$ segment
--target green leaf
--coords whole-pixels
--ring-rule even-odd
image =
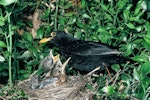
[[[0,0],[0,4],[4,6],[6,6],[11,4],[17,1],[18,0]]]
[[[38,30],[37,28],[36,35],[37,40],[38,39],[42,39],[44,34],[44,31],[42,27],[41,26]]]
[[[117,3],[117,5],[119,10],[125,8],[123,7],[127,4],[128,0],[119,0]]]
[[[46,32],[49,33],[51,32],[51,27],[48,23],[48,25],[46,25]]]
[[[0,56],[0,62],[4,62],[5,60],[5,59],[1,54]]]
[[[67,24],[70,25],[75,23],[76,22],[76,18],[75,17],[71,17],[73,18],[70,18]]]
[[[128,55],[130,55],[132,52],[132,44],[128,44],[125,46],[126,50],[125,54]]]
[[[18,58],[24,58],[22,59],[28,58],[32,56],[32,53],[28,50],[24,52],[23,53],[20,57],[19,55]]]
[[[85,25],[78,21],[76,23],[78,27],[83,28],[84,28]]]
[[[64,7],[64,9],[68,9],[68,8],[72,7],[72,3],[70,2],[68,2]]]
[[[50,9],[47,9],[43,17],[48,18],[50,15]]]
[[[79,32],[75,32],[74,37],[76,38],[80,38],[81,37],[81,33],[83,32],[77,31]]]
[[[81,7],[84,8],[86,7],[86,0],[81,0]]]
[[[120,65],[118,64],[114,64],[111,66],[114,71],[117,72],[119,71],[120,67]]]
[[[32,33],[26,32],[23,34],[23,37],[27,40],[31,42],[33,41],[33,38],[31,34]]]
[[[5,24],[5,18],[2,16],[0,16],[0,26],[6,25]]]
[[[115,92],[115,90],[113,86],[106,86],[108,87],[104,87],[103,86],[102,91],[110,95],[113,95]]]
[[[82,17],[84,18],[91,19],[91,17],[87,14],[83,14]]]
[[[110,42],[111,36],[108,32],[103,32],[105,33],[101,33],[98,35],[98,39],[103,43],[108,43],[109,40]]]
[[[74,15],[74,12],[68,12],[70,13],[65,13],[65,16],[70,17]]]
[[[141,8],[141,6],[142,0],[139,0],[136,6],[134,13],[134,15],[136,15],[140,12]]]
[[[102,9],[103,9],[107,11],[108,10],[107,6],[101,3],[100,6],[101,4]]]
[[[146,36],[143,37],[146,42],[150,44],[150,37]]]
[[[39,63],[39,61],[37,60],[32,60],[28,62],[28,66],[38,65]],[[30,68],[32,67],[28,67]],[[31,69],[27,69],[29,70]]]
[[[126,9],[123,11],[123,16],[126,21],[128,20],[130,12],[130,10]]]
[[[147,57],[146,56],[142,56],[138,55],[134,57],[133,56],[132,60],[140,62],[147,62]]]
[[[142,65],[140,70],[143,74],[144,75],[150,74],[150,62],[147,62]]]
[[[29,48],[31,49],[34,55],[34,56],[38,58],[39,52],[38,54],[38,50],[34,47]]]
[[[61,16],[59,16],[58,19],[59,24],[61,25],[65,25],[65,22],[66,18]]]
[[[131,77],[129,74],[124,73],[122,74],[121,75],[121,79],[126,83],[129,85],[130,85],[130,81]]]
[[[144,41],[144,43],[143,44],[146,49],[150,50],[150,44]]]
[[[140,76],[137,70],[134,68],[133,73],[134,78],[138,81],[140,81]]]
[[[1,41],[0,42],[0,47],[2,48],[6,48],[6,46],[5,42]]]
[[[123,41],[127,41],[127,34],[126,33],[122,33],[121,36],[121,37]]]
[[[106,17],[109,21],[113,21],[113,19],[110,14],[105,13]]]
[[[126,24],[128,28],[132,29],[136,29],[135,28],[134,24],[130,23]]]
[[[86,85],[87,89],[93,90],[94,89],[92,85],[92,84],[87,83],[89,84]]]

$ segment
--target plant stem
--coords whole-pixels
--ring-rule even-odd
[[[10,52],[9,57],[9,84],[11,88],[12,86],[12,65],[11,67],[12,64],[12,60],[11,62],[12,58],[11,60],[12,56],[12,34],[10,20],[10,15],[12,14],[7,12],[8,18],[8,24],[9,34],[8,38],[9,36],[9,54]]]
[[[56,7],[55,16],[53,17],[55,17],[54,30],[57,30],[57,20],[58,10],[58,6],[59,0],[57,0],[56,3]]]

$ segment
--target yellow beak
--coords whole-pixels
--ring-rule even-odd
[[[50,38],[44,38],[39,41],[40,44],[50,41],[51,41],[52,37],[48,37]]]
[[[58,55],[54,56],[54,62],[58,61],[60,59],[59,55],[60,57],[59,53]]]
[[[40,44],[50,41],[55,37],[57,33],[53,32],[51,33],[51,37],[47,38],[44,38],[39,41]]]

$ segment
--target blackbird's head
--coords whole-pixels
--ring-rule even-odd
[[[67,45],[65,44],[69,44],[69,42],[74,40],[76,39],[72,37],[74,36],[70,36],[67,32],[66,34],[64,31],[55,31],[50,34],[51,35],[49,38],[45,38],[39,41],[39,43],[44,43],[49,41],[55,45],[59,47],[62,46]]]

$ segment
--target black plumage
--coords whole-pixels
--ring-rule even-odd
[[[121,63],[127,61],[128,59],[121,56],[119,55],[123,52],[120,52],[113,48],[109,46],[98,42],[86,41],[81,40],[77,39],[70,35],[64,32],[60,31],[57,31],[52,33],[52,37],[48,40],[57,47],[58,47],[61,53],[65,59],[71,57],[71,59],[69,63],[74,69],[79,71],[82,72],[89,72],[96,68],[97,67],[101,66],[101,69],[99,70],[103,70],[105,68],[104,65],[109,66],[116,63]]]

